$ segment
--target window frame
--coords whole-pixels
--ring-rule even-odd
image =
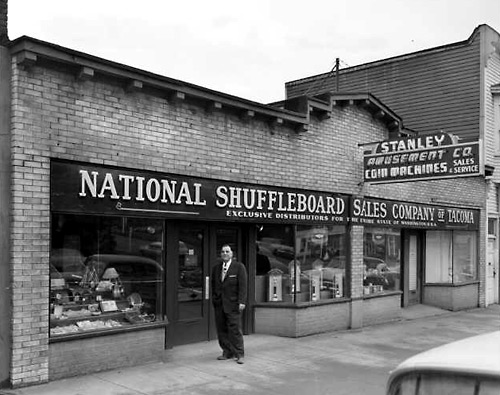
[[[452,285],[461,285],[478,281],[479,271],[479,254],[478,231],[448,230],[436,230],[434,231],[427,231],[425,237],[425,246],[426,244],[424,271],[424,285],[437,285],[441,284]],[[428,254],[433,254],[429,249],[429,237],[434,233],[438,233],[447,235],[450,242],[449,246],[450,250],[447,263],[448,267],[448,281],[430,281],[428,278],[429,270],[429,266]],[[458,246],[456,244],[456,238],[461,234],[459,233],[472,235],[471,240],[473,240],[474,245],[472,247],[472,258],[474,261],[472,265],[474,269],[474,277],[464,281],[456,281],[457,262],[456,258]],[[442,242],[438,244],[442,246]],[[434,253],[434,254],[440,252],[438,251]]]
[[[67,238],[72,240],[76,251],[80,252],[84,264],[80,281],[65,279],[57,268],[52,269],[49,281],[49,341],[54,342],[157,327],[163,327],[168,324],[165,299],[166,277],[164,242],[166,233],[165,220],[149,217],[121,216],[102,216],[80,213],[69,213],[53,211],[51,217],[50,262],[51,268],[55,252],[68,246]],[[93,250],[102,241],[98,239],[109,232],[111,237],[122,238],[122,246],[128,243],[135,244],[129,246],[129,253],[122,247],[115,254],[109,248],[107,251]],[[98,284],[88,287],[82,283],[87,272],[87,266],[93,261],[104,266],[95,268],[98,273]],[[147,277],[142,282],[134,276],[129,278],[124,272],[120,274],[119,265],[130,266],[134,273],[143,273]],[[159,253],[155,248],[155,256],[149,256],[143,251],[148,244],[161,243],[162,247]],[[141,282],[145,293],[142,300],[130,299],[133,293],[132,288],[140,287]],[[156,268],[154,278],[151,277],[152,268],[147,266],[147,270],[138,271],[132,265],[152,265]],[[117,279],[107,278],[113,270],[104,270],[115,266],[112,262],[116,262],[116,271],[119,275]],[[142,235],[134,238],[130,233],[132,228],[139,229]],[[152,304],[146,305],[151,289],[155,295]],[[63,228],[64,221],[71,222],[70,230]],[[113,283],[110,289],[103,289],[104,283]],[[137,226],[142,222],[151,226]],[[124,291],[130,287],[129,295]],[[63,293],[62,301],[57,297]],[[121,221],[122,227],[115,226]],[[92,247],[83,245],[88,242]],[[126,224],[130,225],[127,233]]]
[[[274,304],[279,303],[299,304],[305,302],[312,304],[333,301],[344,300],[349,297],[349,283],[348,278],[350,270],[347,263],[349,259],[348,243],[349,237],[347,225],[317,224],[259,224],[257,233],[256,244],[259,253],[267,252],[272,268],[267,275],[256,275],[256,288],[255,299],[256,303]],[[317,254],[310,248],[318,249],[308,244],[307,238],[312,235],[316,229],[317,236],[316,244],[326,248],[339,248],[338,255],[333,254],[330,250],[321,257],[325,259],[323,268],[313,267],[313,263],[319,260]],[[285,240],[286,228],[292,233]],[[276,255],[282,260],[281,264],[276,263]],[[274,234],[270,233],[273,229],[281,231]],[[322,243],[321,238],[327,236],[326,242]],[[263,290],[268,292],[266,298],[262,294]],[[269,255],[269,251],[273,251],[274,257]]]

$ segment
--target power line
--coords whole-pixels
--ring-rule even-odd
[[[306,95],[314,88],[314,92],[319,93],[320,93],[328,78],[329,80],[333,75],[334,71],[336,71],[335,76],[336,74],[336,91],[340,90],[339,89],[339,69],[340,59],[338,58],[337,57],[334,65],[331,70],[316,82],[319,82],[319,85],[315,83],[311,84],[304,94],[305,95]]]

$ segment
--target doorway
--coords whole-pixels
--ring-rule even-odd
[[[487,306],[491,304],[499,303],[499,262],[498,255],[499,253],[497,240],[496,236],[489,236],[488,243],[488,253],[486,271],[486,279],[485,302]]]
[[[211,291],[210,287],[211,271],[217,260],[222,246],[226,244],[230,245],[234,254],[234,258],[242,262],[246,262],[246,247],[243,242],[241,226],[209,223],[184,222],[178,222],[172,231],[174,235],[171,240],[172,250],[167,252],[168,272],[175,276],[175,281],[167,281],[167,288],[166,297],[171,310],[169,316],[170,321],[167,333],[167,344],[172,346],[216,339],[216,334],[214,314],[211,302]]]
[[[422,303],[422,285],[423,281],[422,260],[422,253],[423,237],[422,232],[414,231],[404,231],[403,260],[403,295],[402,306],[406,307]]]

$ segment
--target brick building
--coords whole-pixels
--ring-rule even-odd
[[[423,143],[418,135],[405,129],[399,115],[370,93],[330,93],[312,97],[303,96],[271,105],[260,104],[24,36],[0,46],[0,139],[0,385],[19,387],[70,376],[161,360],[176,345],[215,339],[209,287],[210,270],[222,244],[229,243],[249,272],[249,298],[243,324],[245,333],[267,333],[293,337],[340,329],[357,328],[399,318],[403,308],[416,303],[432,303],[452,310],[484,305],[486,183],[483,176],[417,182],[371,185],[363,181],[363,144],[380,141]],[[460,204],[441,204],[446,196],[460,196]]]
[[[488,175],[487,188],[488,233],[486,242],[487,255],[485,304],[499,303],[500,276],[499,259],[500,254],[498,241],[499,227],[500,137],[500,34],[490,26],[484,24],[475,28],[471,35],[465,40],[416,52],[346,68],[340,70],[338,76],[334,73],[326,73],[288,82],[286,86],[286,94],[288,99],[306,94],[314,95],[339,89],[344,92],[371,92],[404,118],[406,127],[425,133],[432,133],[441,130],[454,134],[464,140],[471,139],[481,141],[485,169]],[[460,203],[460,196],[449,196],[443,201],[450,203]]]

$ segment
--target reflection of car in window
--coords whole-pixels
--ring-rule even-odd
[[[163,244],[160,240],[155,242],[152,242],[140,248],[141,254],[145,256],[156,260],[161,261],[163,250]],[[188,249],[184,242],[179,241],[179,255],[187,254]]]
[[[282,245],[275,245],[273,251],[272,251],[275,256],[283,258],[289,260],[294,258],[294,250],[292,246]]]
[[[162,242],[153,242],[149,244],[144,246],[140,249],[141,254],[145,256],[153,259],[157,259],[161,256],[163,247]]]
[[[83,255],[77,249],[62,248],[52,250],[50,257],[51,278],[61,278],[65,280],[66,284],[78,283],[81,279],[85,268]]]
[[[385,261],[379,258],[367,256],[363,256],[363,262],[365,266],[366,269],[375,269],[381,264],[382,264],[386,265]],[[345,268],[346,258],[344,255],[334,255],[331,259],[329,263],[326,265],[329,267],[336,267]]]
[[[383,264],[385,264],[385,261],[379,258],[368,256],[364,256],[363,259],[364,265],[365,265],[367,269],[376,269],[378,265]]]
[[[86,271],[95,268],[99,280],[101,280],[104,273],[108,268],[113,268],[118,272],[120,281],[124,289],[125,297],[135,292],[139,294],[144,301],[155,305],[156,299],[160,297],[159,293],[163,280],[163,269],[159,263],[152,259],[140,256],[126,255],[100,254],[88,256],[85,262]]]
[[[187,289],[192,298],[199,297],[201,298],[203,283],[202,257],[196,254],[196,248],[182,241],[179,241],[179,289]]]
[[[364,257],[365,274],[363,284],[365,286],[373,285],[377,286],[381,286],[383,290],[397,290],[400,276],[399,267],[390,267],[381,259],[374,257]]]

